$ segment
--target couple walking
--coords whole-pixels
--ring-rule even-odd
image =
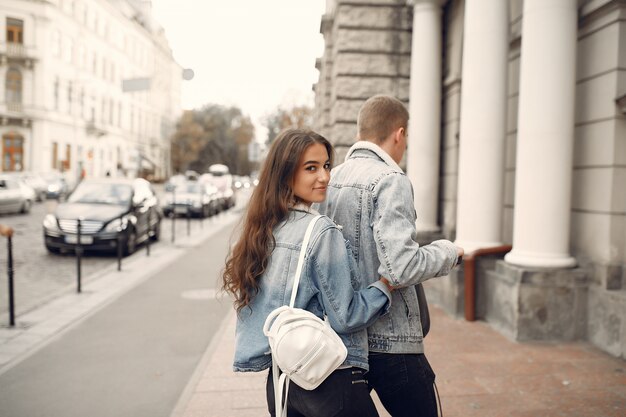
[[[330,172],[333,162],[333,147],[327,140],[315,132],[292,129],[282,131],[271,146],[245,215],[241,237],[228,256],[223,275],[224,289],[234,295],[238,318],[237,322],[234,370],[256,372],[271,368],[272,359],[268,341],[262,330],[266,318],[272,310],[288,303],[302,238],[311,218],[319,213],[326,215],[316,223],[308,246],[295,306],[327,318],[346,346],[348,353],[345,362],[316,389],[307,391],[294,384],[287,397],[288,416],[354,416],[365,417],[378,415],[369,393],[372,388],[392,416],[438,416],[440,412],[434,374],[424,354],[417,284],[431,278],[448,275],[464,251],[447,240],[439,240],[421,247],[416,241],[416,216],[411,183],[399,165],[407,146],[408,111],[399,100],[388,96],[374,96],[364,103],[358,114],[358,140],[349,151],[344,162]],[[271,371],[266,383],[269,414],[275,416],[274,389]]]

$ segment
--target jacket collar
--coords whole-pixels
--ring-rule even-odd
[[[395,161],[391,157],[391,156],[380,147],[373,142],[365,141],[358,141],[352,146],[345,157],[345,162],[350,158],[352,154],[359,150],[366,150],[370,151],[374,153],[388,165],[400,171],[403,171]]]
[[[290,207],[291,210],[295,210],[310,213],[315,215],[319,215],[320,213],[311,207],[308,206],[300,202],[297,203]]]

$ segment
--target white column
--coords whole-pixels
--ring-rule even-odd
[[[562,268],[574,266],[577,262],[569,255],[573,148],[577,27],[577,0],[525,0],[523,14],[518,127],[513,242],[513,250],[504,258],[509,263],[526,267]]]
[[[441,100],[442,77],[441,72],[441,0],[408,0],[409,4],[413,5],[413,23],[410,86],[410,94],[407,160],[407,174],[413,185],[415,206],[418,218],[417,230],[423,232],[438,231],[437,218],[439,178]]]
[[[506,127],[508,50],[509,46],[508,1],[496,0],[466,0],[463,41],[462,83],[457,214],[457,244],[468,252],[475,249],[501,245],[501,229],[503,204],[504,150]]]

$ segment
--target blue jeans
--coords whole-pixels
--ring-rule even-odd
[[[379,415],[370,396],[368,387],[363,375],[364,370],[353,367],[334,371],[320,386],[313,390],[308,391],[291,382],[289,386],[289,392],[287,406],[287,417],[378,417]],[[266,395],[270,416],[275,417],[274,391],[271,367],[266,386]]]
[[[375,390],[386,410],[394,417],[438,417],[439,404],[435,384],[435,375],[426,358],[423,354],[391,354],[370,352],[369,357],[370,370],[366,376],[370,388]]]

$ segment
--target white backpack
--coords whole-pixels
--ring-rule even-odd
[[[306,390],[312,390],[316,388],[334,371],[342,364],[347,356],[347,350],[341,339],[330,326],[326,320],[322,320],[310,312],[299,308],[293,308],[297,292],[305,254],[313,227],[320,216],[316,216],[311,221],[306,231],[300,252],[289,306],[282,306],[272,311],[266,319],[263,330],[268,339],[272,354],[272,366],[276,413],[277,417],[286,416],[286,405],[290,380]]]

